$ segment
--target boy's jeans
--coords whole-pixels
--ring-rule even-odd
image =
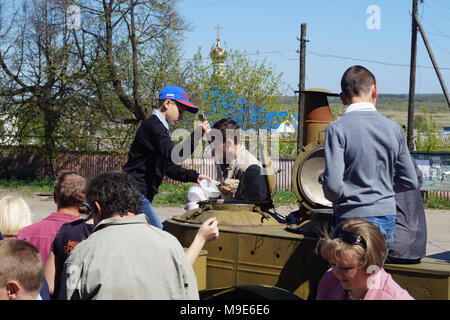
[[[145,195],[141,194],[142,202],[142,213],[144,213],[148,218],[150,222],[150,224],[158,228],[163,229],[163,226],[159,219],[150,202]]]
[[[394,239],[394,235],[396,219],[396,215],[391,215],[387,216],[367,217],[363,218],[379,228],[385,240],[388,253],[390,247],[393,243]],[[335,218],[334,226],[347,219],[344,218]]]

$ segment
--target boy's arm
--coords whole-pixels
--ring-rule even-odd
[[[174,146],[171,151],[171,161],[175,163],[180,163],[192,155],[192,154],[198,146],[202,136],[198,130],[194,130],[189,137],[187,137],[181,142]]]
[[[400,150],[397,161],[395,165],[394,184],[394,191],[395,193],[417,189],[419,185],[416,171],[409,151],[407,146],[405,137],[402,131],[401,134],[401,141]]]
[[[183,182],[192,182],[196,183],[199,176],[199,174],[197,171],[190,169],[183,168],[182,166],[172,163],[174,162],[169,161],[168,163],[168,167],[166,173],[167,176],[172,179],[175,180]]]
[[[170,162],[176,163],[180,163],[191,155],[198,145],[202,134],[201,127],[199,127],[191,133],[189,137],[185,139],[180,143],[175,146],[168,132],[162,125],[154,126],[154,124],[149,124],[148,129],[147,136],[149,137],[151,144],[154,148],[157,153],[165,159]]]
[[[324,179],[322,187],[324,192],[324,195],[329,201],[334,202],[338,200],[342,196],[343,190],[343,178],[345,166],[344,157],[344,151],[342,138],[340,137],[338,128],[329,124],[325,133],[325,170],[323,176]]]

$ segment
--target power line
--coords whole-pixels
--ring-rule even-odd
[[[283,59],[288,60],[294,61],[298,61],[298,58],[292,58],[285,56],[282,52],[278,51],[266,51],[264,52],[246,53],[240,54],[240,56],[252,56],[265,55],[276,54],[283,58]],[[189,61],[194,59],[192,58],[182,58],[184,59],[179,59],[183,61]],[[211,59],[208,57],[203,57],[202,60]],[[283,51],[286,52],[291,52],[290,50],[288,51]]]
[[[326,53],[328,53],[336,43],[341,36],[347,31],[349,25],[353,22],[354,22],[356,16],[360,14],[361,10],[365,5],[364,5],[360,7],[357,7],[355,11],[353,16],[349,19],[347,19],[348,23],[347,24],[343,24],[342,27],[330,46],[326,49]],[[314,72],[318,65],[320,65],[321,60],[319,60],[315,65],[311,67],[311,71],[309,72]]]
[[[427,34],[433,35],[440,36],[448,38],[450,38],[450,34],[436,33],[431,32],[427,32]]]
[[[435,30],[439,33],[442,34],[446,34],[443,32],[429,21],[427,19],[423,18],[420,18],[422,19],[420,20],[425,22]]]
[[[262,54],[260,55],[271,54],[277,54],[283,58],[287,60],[291,60],[298,61],[298,58],[291,58],[287,57],[280,52],[278,51],[269,51],[265,52],[260,52],[259,54],[259,52],[252,54],[245,54],[246,56],[249,55],[258,55]]]
[[[443,47],[434,41],[430,39],[429,41],[431,42],[439,48],[444,51],[448,54],[450,55],[450,51],[447,49]]]
[[[333,58],[347,60],[366,62],[399,67],[410,67],[410,64],[401,64],[375,60],[358,58],[328,54],[324,54],[312,51],[308,51],[306,55],[312,54],[324,58]],[[297,58],[291,58],[287,57],[278,51],[268,51],[264,52],[260,52],[250,53],[241,54],[241,56],[250,56],[270,54],[278,54],[283,58],[287,60],[296,61],[299,59]],[[419,68],[430,69],[434,68],[430,66],[424,66],[418,65],[415,67]],[[450,70],[450,67],[440,67],[441,70]],[[187,61],[194,60],[186,58],[187,59],[181,59],[179,60]],[[209,57],[205,57],[201,60],[209,59]],[[441,49],[447,51],[446,49],[441,47]]]
[[[440,0],[437,0],[440,4],[450,10],[450,6],[448,6]]]
[[[341,56],[336,55],[322,54],[315,52],[311,51],[307,54],[311,54],[322,57],[335,58],[339,59],[357,61],[373,63],[391,66],[402,67],[410,67],[410,65],[408,64],[401,64],[393,63],[382,61],[373,60],[357,58]],[[434,69],[433,67],[427,66],[423,66],[417,65],[416,68]],[[442,70],[450,70],[450,68],[442,67],[439,68]]]
[[[222,0],[224,1],[220,1],[207,3],[195,5],[184,7],[180,7],[180,9],[186,9],[202,7],[214,5],[227,3],[231,2],[235,2],[237,0]]]
[[[447,20],[445,21],[449,21],[450,19],[449,17],[447,17],[444,15],[438,10],[434,8],[429,5],[427,4],[429,3],[424,2],[423,4],[429,8],[433,11],[437,13],[439,15],[445,19]]]
[[[450,35],[444,33],[438,28],[425,19],[423,17],[425,6],[422,6],[422,14],[420,20],[422,21],[426,21],[428,25],[429,25],[439,33],[427,32],[427,33],[431,35],[444,36],[442,37],[450,38]],[[450,51],[434,41],[430,39],[430,43],[431,42],[439,48],[449,54],[450,54]],[[425,5],[431,9],[436,12],[447,20],[449,20],[448,18],[443,15],[437,10],[428,5],[429,4],[424,3],[424,5]],[[450,10],[450,7],[446,7],[449,8]]]
[[[338,59],[356,61],[373,63],[385,65],[389,66],[402,67],[410,67],[410,64],[401,64],[375,60],[358,58],[328,54],[324,54],[312,51],[308,51],[306,55],[312,54],[324,58],[334,58]],[[266,54],[277,54],[284,58],[284,59],[294,61],[298,61],[298,58],[289,58],[284,55],[278,51],[268,51],[266,52],[261,52],[241,54],[243,56],[265,55]],[[430,69],[435,69],[430,66],[424,66],[418,65],[415,67],[419,68]],[[441,70],[450,70],[450,67],[440,67]],[[194,59],[189,59],[181,59],[179,60],[188,61],[192,60]],[[209,59],[209,57],[205,57],[201,60]],[[444,50],[448,52],[446,49],[441,47]],[[433,43],[437,45],[434,41]]]

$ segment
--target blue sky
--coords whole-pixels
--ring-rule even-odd
[[[223,47],[248,52],[252,59],[267,59],[283,77],[287,95],[298,88],[299,66],[299,56],[296,51],[300,44],[295,38],[300,35],[300,23],[307,23],[307,38],[312,39],[307,45],[306,68],[306,88],[324,88],[336,92],[340,92],[339,83],[343,73],[350,65],[359,64],[365,66],[376,75],[380,93],[407,94],[409,89],[409,73],[411,34],[411,15],[412,0],[242,0],[184,0],[177,3],[181,13],[193,27],[193,31],[186,32],[183,48],[185,59],[190,59],[201,46],[203,56],[208,56],[211,46],[215,44],[216,34],[215,27],[219,21],[222,28],[220,31]],[[425,0],[419,7],[419,15],[449,90],[450,90],[450,0]],[[425,47],[419,33],[418,41],[417,65],[430,68],[417,68],[416,93],[443,93]],[[367,8],[372,5],[379,7],[379,29],[369,29],[366,21],[372,22],[373,12],[366,13]],[[351,60],[345,58],[361,59],[382,62],[380,63]],[[398,65],[402,66],[387,65],[382,63]],[[260,55],[254,55],[258,50]]]

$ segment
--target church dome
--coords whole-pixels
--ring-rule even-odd
[[[221,39],[217,38],[217,43],[215,48],[211,51],[210,56],[214,64],[215,63],[224,63],[227,57],[227,53],[226,52],[220,45],[220,40]]]

